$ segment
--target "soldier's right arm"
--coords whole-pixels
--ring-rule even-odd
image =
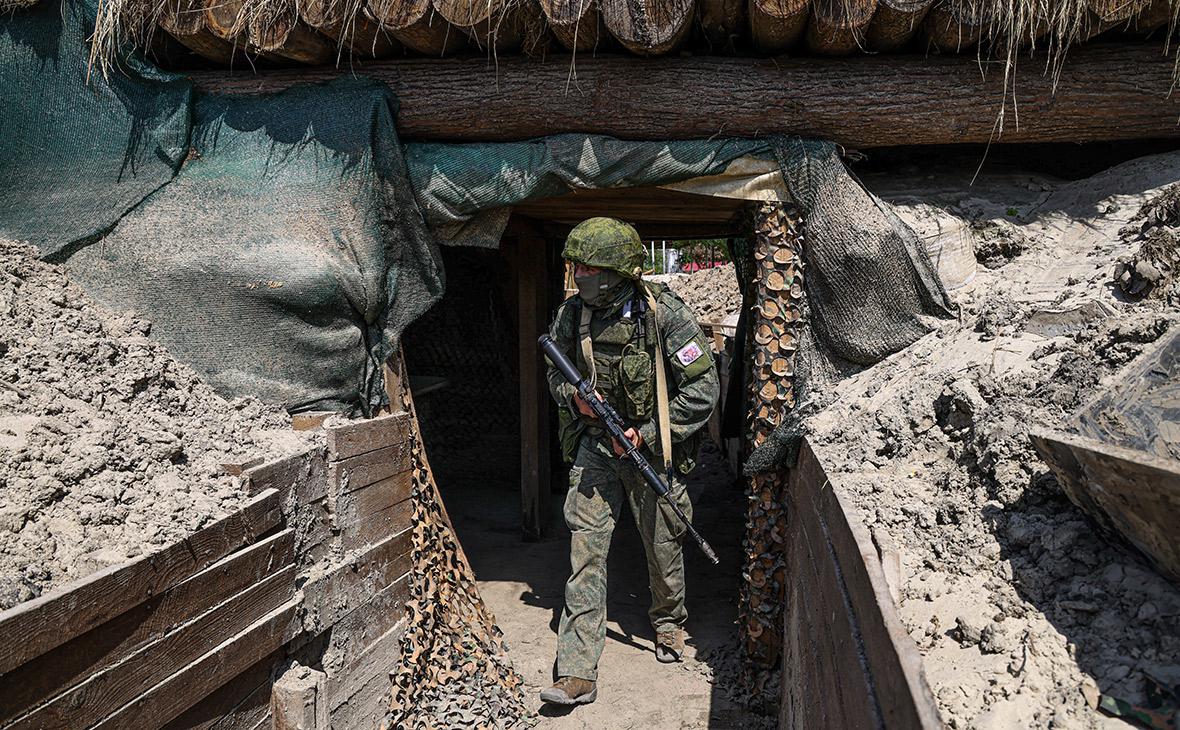
[[[574,298],[569,298],[560,306],[550,327],[549,334],[558,346],[573,362],[577,361],[575,357],[576,335]],[[546,374],[551,395],[559,407],[570,408],[577,415],[572,403],[575,388],[546,360],[547,368]]]

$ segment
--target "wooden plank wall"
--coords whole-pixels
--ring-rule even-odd
[[[1142,553],[1160,573],[1180,583],[1180,542],[1175,538],[1180,532],[1180,462],[1147,451],[1127,448],[1071,434],[1049,431],[1035,431],[1029,435],[1033,445],[1053,471],[1059,484],[1072,501],[1084,510],[1107,531],[1119,535]]]
[[[272,726],[275,680],[296,658],[320,673],[318,727],[372,728],[386,708],[390,673],[396,661],[409,582],[411,538],[410,416],[401,413],[327,430],[326,447],[256,467],[242,475],[253,497],[241,510],[156,553],[110,569],[0,614],[0,728],[251,728]]]
[[[796,468],[790,473],[788,547],[790,584],[785,615],[783,675],[780,727],[801,729],[916,728],[931,730],[942,727],[934,700],[922,672],[921,657],[898,617],[876,547],[840,486],[829,479],[809,445],[804,443]]]

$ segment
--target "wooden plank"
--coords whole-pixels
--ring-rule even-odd
[[[272,682],[272,672],[285,658],[286,652],[281,649],[262,659],[224,684],[164,726],[161,730],[247,730],[255,726],[264,716],[268,716]]]
[[[886,727],[927,728],[931,730],[942,727],[934,698],[923,673],[921,656],[899,616],[876,548],[869,532],[842,487],[823,476],[829,488],[819,490],[818,496],[834,555],[840,566],[840,574],[850,607],[855,617],[867,667],[878,699],[880,716]],[[800,457],[819,468],[819,462],[808,444]]]
[[[327,677],[327,688],[328,706],[332,714],[333,724],[339,720],[341,706],[347,703],[355,708],[363,704],[351,700],[356,693],[362,691],[373,676],[383,676],[388,681],[389,674],[396,666],[400,658],[401,640],[407,627],[408,619],[402,618],[381,636],[366,647],[362,652]],[[346,710],[346,716],[354,713]]]
[[[344,616],[331,628],[323,655],[322,665],[330,678],[338,674],[345,668],[355,663],[365,650],[405,617],[404,606],[409,597],[410,577],[408,572],[376,594],[373,599]]]
[[[80,636],[57,647],[25,663],[3,677],[4,691],[0,693],[0,725],[24,712],[36,704],[108,668],[169,632],[262,580],[277,569],[292,564],[294,559],[294,532],[286,530],[223,559],[209,568]]]
[[[270,701],[270,710],[273,722],[273,730],[329,730],[326,688],[326,676],[323,672],[296,665],[283,674],[274,684]]]
[[[326,420],[332,416],[337,415],[338,411],[311,411],[291,415],[292,425],[292,429],[296,431],[312,431],[320,429]]]
[[[287,515],[293,514],[296,507],[313,502],[325,496],[328,490],[326,471],[325,450],[317,448],[304,453],[282,458],[248,470],[244,476],[247,488],[255,494],[273,488],[280,493],[280,500]]]
[[[333,460],[343,460],[405,442],[410,438],[409,414],[402,411],[389,415],[350,423],[327,429],[326,433],[329,458]]]
[[[1019,126],[1008,119],[1001,136],[994,126],[1004,94],[1004,74],[999,70],[982,76],[975,54],[941,55],[858,56],[817,62],[813,59],[703,56],[648,59],[607,55],[578,58],[578,89],[568,89],[569,59],[565,55],[536,59],[501,56],[494,65],[481,58],[382,60],[365,65],[365,75],[387,84],[400,100],[397,127],[402,139],[469,142],[525,140],[556,133],[606,134],[625,139],[656,140],[791,134],[824,139],[856,149],[902,145],[1007,142],[1076,142],[1180,137],[1180,98],[1171,94],[1173,61],[1154,44],[1091,44],[1071,50],[1055,91],[1052,78],[1030,67],[1018,76]],[[280,69],[256,75],[221,70],[190,73],[201,90],[220,93],[271,93],[298,83],[320,82],[352,73],[351,68]]]
[[[576,190],[560,196],[529,201],[513,207],[513,213],[539,220],[556,222],[572,226],[590,217],[603,216],[615,217],[631,222],[642,221],[646,227],[679,226],[686,228],[704,225],[723,226],[725,230],[736,230],[731,224],[735,215],[749,202],[744,200],[700,195],[652,187],[628,188],[626,195],[620,195],[618,189],[594,190]]]
[[[900,621],[872,538],[850,506],[840,486],[829,479],[806,441],[790,478],[789,574],[793,577],[789,589],[790,601],[785,612],[783,699],[779,727],[790,728],[833,727],[902,727],[934,730],[941,727],[936,705],[923,675],[921,657]]]
[[[549,449],[550,440],[548,410],[549,397],[544,367],[537,339],[548,327],[548,292],[546,241],[522,226],[516,238],[515,258],[517,279],[518,327],[518,354],[520,414],[521,506],[522,532],[525,540],[541,540],[548,533],[551,504]]]
[[[310,634],[318,634],[332,627],[344,616],[370,600],[377,594],[409,571],[411,567],[409,556],[412,547],[413,529],[406,528],[397,534],[387,538],[324,575],[304,585],[302,602],[304,630]]]
[[[73,639],[208,567],[236,549],[254,542],[259,536],[280,525],[279,493],[268,490],[259,494],[238,511],[157,552],[127,564],[112,567],[0,613],[0,677],[27,661]]]
[[[337,505],[336,524],[342,547],[346,552],[378,543],[410,526],[413,512],[413,504],[409,498],[413,481],[411,472],[407,471],[361,489],[342,495]]]
[[[861,643],[858,639],[855,617],[849,609],[839,575],[839,565],[834,558],[816,496],[811,490],[791,488],[789,568],[792,602],[785,609],[784,662],[781,726],[787,728],[876,728],[877,703],[871,680],[862,664]]]
[[[1145,555],[1161,573],[1176,581],[1180,581],[1180,498],[1180,461],[1161,458],[1151,453],[1098,442],[1091,439],[1061,433],[1041,431],[1030,434],[1034,447],[1050,466],[1066,494],[1101,525],[1124,538]]]
[[[400,643],[406,628],[406,621],[402,620],[364,650],[362,654],[336,677],[328,679],[328,698],[331,709],[330,723],[333,730],[369,730],[378,726],[388,709],[391,684],[390,673],[395,669],[400,657]]]
[[[288,566],[226,601],[210,611],[141,650],[117,665],[95,675],[10,725],[13,730],[90,727],[142,694],[145,688],[151,688],[204,655],[227,637],[233,636],[290,599],[295,589],[295,567]],[[254,656],[250,664],[262,657]]]
[[[335,462],[330,462],[328,468],[329,488],[334,495],[342,495],[363,488],[407,471],[411,465],[411,456],[409,440],[404,439],[392,445]]]
[[[263,657],[275,651],[298,633],[297,602],[291,601],[277,608],[240,633],[229,637],[202,657],[154,687],[95,726],[109,730],[159,727],[170,721]]]

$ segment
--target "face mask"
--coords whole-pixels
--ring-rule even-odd
[[[578,289],[579,295],[586,304],[592,307],[598,307],[609,303],[615,299],[627,280],[616,272],[608,270],[602,270],[594,274],[583,277],[575,277],[574,281]]]

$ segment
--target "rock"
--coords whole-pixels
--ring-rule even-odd
[[[964,647],[974,646],[979,644],[982,637],[982,633],[980,628],[971,622],[965,617],[960,615],[955,618],[955,626],[952,630],[953,637]]]

